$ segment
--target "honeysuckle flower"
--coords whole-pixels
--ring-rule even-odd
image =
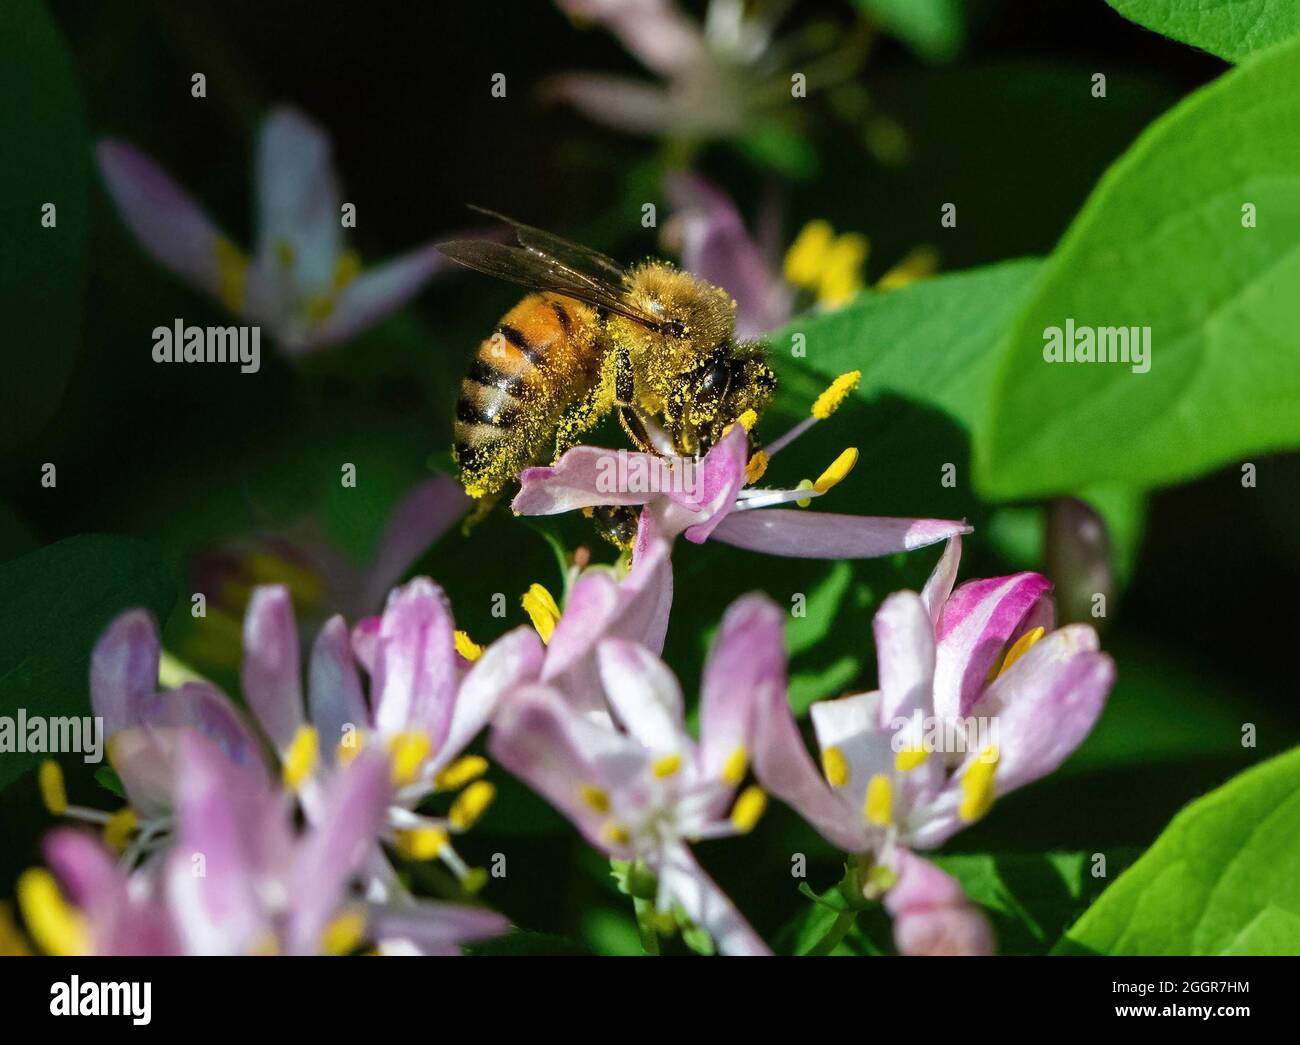
[[[705,665],[701,690],[700,738],[697,744],[683,726],[683,696],[674,675],[656,656],[635,643],[617,639],[602,640],[597,651],[598,669],[609,716],[603,722],[580,711],[565,695],[548,686],[528,685],[503,705],[494,722],[489,743],[492,755],[564,813],[592,844],[616,860],[632,862],[657,877],[656,909],[663,913],[679,908],[692,922],[708,931],[723,954],[767,954],[768,948],[694,859],[689,843],[749,832],[765,808],[765,794],[753,785],[737,793],[747,774],[749,731],[746,694],[769,687],[779,647],[757,645],[748,623],[751,603],[742,599],[729,610]]]
[[[615,35],[627,50],[663,82],[658,83],[620,76],[576,72],[555,78],[547,86],[548,95],[568,103],[593,120],[632,134],[663,135],[687,142],[716,138],[735,138],[769,123],[794,120],[792,76],[803,72],[805,86],[813,91],[845,80],[856,71],[865,53],[866,36],[861,33],[835,34],[828,48],[826,34],[803,40],[776,40],[775,31],[786,10],[785,5],[752,4],[734,0],[711,0],[702,25],[687,16],[673,0],[557,0],[561,9],[578,23],[599,24]],[[803,60],[796,67],[786,68],[795,53]]]
[[[968,582],[953,590],[960,554],[960,539],[953,538],[922,593],[896,592],[883,602],[874,621],[880,689],[814,704],[810,714],[821,754],[822,772],[813,765],[784,696],[772,696],[756,707],[755,773],[764,786],[790,804],[828,839],[851,853],[870,854],[883,873],[868,884],[888,889],[899,849],[934,848],[988,812],[996,798],[1051,772],[1083,741],[1099,715],[1114,679],[1114,662],[1098,649],[1097,633],[1083,624],[1054,629],[1049,581],[1035,572]],[[767,625],[778,642],[775,618]]]
[[[769,554],[806,558],[871,558],[924,547],[971,529],[963,521],[860,516],[808,512],[780,507],[793,503],[804,505],[828,492],[846,476],[858,457],[855,449],[846,450],[817,480],[805,480],[796,488],[773,489],[751,486],[763,475],[770,460],[815,422],[831,415],[856,382],[856,373],[841,378],[815,403],[810,417],[765,449],[750,456],[745,421],[734,426],[701,459],[673,458],[580,445],[567,450],[553,466],[527,468],[520,476],[521,487],[511,506],[521,515],[547,515],[608,505],[644,505],[641,527],[650,519],[659,538],[670,543],[678,534],[697,544],[710,539]],[[652,482],[621,482],[623,475],[653,476]]]
[[[867,288],[864,272],[871,245],[865,236],[853,232],[837,234],[829,223],[818,219],[806,224],[791,244],[779,266],[770,261],[770,254],[750,236],[738,211],[723,191],[699,175],[678,172],[667,177],[666,190],[673,212],[666,227],[680,252],[683,268],[728,291],[736,301],[737,331],[743,337],[758,337],[788,323],[796,306],[835,310]],[[937,266],[937,254],[931,247],[916,247],[874,284],[877,290],[895,289],[931,275]]]
[[[996,943],[991,925],[981,910],[967,899],[959,883],[932,863],[906,850],[899,850],[897,857],[896,882],[884,896],[883,903],[892,918],[895,944],[900,954],[922,956],[982,956],[996,954]]]
[[[343,246],[343,203],[328,138],[318,126],[296,110],[282,107],[270,113],[258,135],[256,165],[257,244],[251,259],[225,235],[202,209],[168,174],[132,145],[111,139],[99,142],[96,153],[101,174],[123,221],[149,255],[175,275],[215,297],[236,316],[269,329],[284,352],[295,356],[348,340],[409,300],[445,262],[431,245],[423,246],[364,271],[357,253]]]

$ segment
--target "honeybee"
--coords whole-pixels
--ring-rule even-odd
[[[627,269],[603,254],[489,211],[482,211],[512,227],[516,244],[460,239],[437,245],[454,262],[532,289],[498,323],[492,335],[480,344],[456,406],[454,454],[464,489],[476,499],[495,496],[528,466],[561,453],[613,410],[635,447],[660,455],[701,456],[749,409],[760,413],[773,396],[777,381],[760,344],[735,339],[735,303],[725,291],[663,261],[650,259]],[[598,525],[613,542],[625,547],[636,530],[633,512],[612,509],[597,512]]]

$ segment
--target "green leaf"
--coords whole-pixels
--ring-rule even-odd
[[[1150,849],[1103,894],[1070,931],[1060,950],[1117,954],[1277,954],[1300,955],[1300,787],[1300,748],[1250,769],[1180,811]]]
[[[5,229],[5,247],[0,253],[0,308],[7,324],[0,361],[5,377],[0,383],[0,451],[5,452],[36,435],[51,417],[58,404],[80,341],[84,278],[90,148],[73,70],[58,31],[38,0],[11,0],[0,7],[0,98],[0,140],[6,143],[7,160],[0,168],[0,226]],[[42,227],[44,205],[54,204],[54,227]]]
[[[1248,454],[1300,443],[1300,351],[1293,333],[1300,321],[1300,256],[1294,231],[1300,215],[1300,138],[1288,130],[1300,120],[1300,44],[1292,44],[1231,71],[1160,119],[1104,177],[1048,264],[1042,283],[1012,331],[1002,354],[987,427],[976,431],[976,482],[983,493],[1002,500],[1073,491],[1098,483],[1142,489],[1189,478]],[[1150,327],[1149,373],[1134,373],[1130,364],[1049,362],[1044,359],[1045,333],[1072,320],[1078,328]],[[1243,227],[1245,204],[1257,207],[1258,228]]]
[[[22,707],[29,716],[89,715],[88,672],[90,652],[106,625],[118,614],[133,607],[145,607],[161,621],[171,607],[175,593],[170,576],[150,545],[132,539],[96,535],[70,538],[0,566],[0,714],[12,716]],[[11,782],[42,759],[43,753],[13,752],[0,757],[0,788]]]
[[[1234,62],[1300,34],[1300,7],[1292,0],[1106,0],[1114,9],[1133,22],[1171,38],[1203,49]]]
[[[932,61],[946,61],[955,57],[963,42],[964,30],[962,11],[962,0],[858,0],[858,6],[878,21],[886,30],[902,39],[920,56]]]

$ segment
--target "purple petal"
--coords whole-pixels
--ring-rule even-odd
[[[367,611],[379,607],[388,591],[436,540],[451,527],[468,509],[470,500],[454,477],[439,474],[416,485],[396,505],[389,516],[366,576],[363,597]]]
[[[279,257],[281,243],[291,247],[296,282],[303,287],[326,288],[332,285],[341,236],[340,192],[333,166],[332,151],[327,135],[313,122],[295,110],[281,107],[268,116],[259,132],[256,163],[258,227],[258,267],[267,273],[283,263]]]
[[[346,727],[350,725],[356,729],[365,729],[371,726],[370,713],[365,701],[346,623],[342,616],[335,615],[326,622],[314,644],[309,665],[309,715],[327,751],[331,751],[342,738]]]
[[[642,491],[621,490],[617,477],[634,469],[644,469],[647,475],[658,469],[660,460],[656,455],[606,449],[580,444],[567,450],[554,465],[527,468],[519,476],[520,490],[510,505],[518,515],[552,515],[592,506],[642,504],[655,495]]]
[[[221,234],[198,205],[171,177],[140,151],[123,142],[104,140],[96,148],[96,158],[107,188],[123,221],[147,253],[166,269],[189,283],[215,295],[219,293],[220,283],[216,247]]]
[[[729,292],[736,301],[736,335],[740,338],[755,338],[782,325],[789,318],[790,296],[784,283],[772,272],[762,251],[746,229],[740,215],[728,197],[709,181],[695,174],[679,172],[667,175],[666,192],[674,213],[672,220],[682,235],[682,268]]]
[[[431,245],[416,249],[368,268],[347,286],[339,296],[330,314],[311,334],[310,346],[319,348],[346,342],[399,308],[413,298],[433,276],[444,269],[449,262]]]
[[[894,921],[893,932],[896,947],[900,954],[916,956],[960,956],[973,957],[996,955],[996,939],[989,921],[979,908],[971,904],[961,904],[949,907],[922,910],[901,915]]]
[[[883,901],[886,910],[894,917],[910,912],[965,903],[966,898],[958,881],[928,860],[900,847],[896,852],[893,867],[898,876],[897,882],[886,894]]]
[[[269,737],[281,751],[286,748],[303,722],[303,699],[300,675],[298,637],[290,593],[283,584],[256,587],[244,619],[244,649],[241,678],[245,699]]]
[[[158,685],[160,647],[155,622],[146,610],[133,610],[119,616],[108,627],[98,641],[92,653],[90,673],[90,694],[93,713],[104,720],[104,728],[108,736],[139,722],[142,703],[156,692]]]
[[[404,906],[378,910],[372,914],[370,923],[373,936],[380,941],[381,949],[385,940],[397,940],[414,947],[418,953],[439,955],[458,954],[463,943],[499,936],[509,931],[510,923],[504,916],[484,908],[445,902],[421,900]]]
[[[156,735],[161,731],[193,729],[213,744],[229,761],[251,773],[255,780],[266,782],[268,778],[261,744],[252,728],[240,711],[221,690],[208,682],[187,682],[174,691],[159,693],[147,699],[142,709],[142,723]]]
[[[667,89],[620,76],[579,73],[555,77],[545,83],[545,98],[567,103],[592,120],[618,130],[636,134],[656,135],[674,129],[685,113]]]
[[[676,679],[666,665],[643,647],[633,642],[613,639],[601,642],[598,648],[599,669],[606,697],[619,722],[640,744],[655,753],[679,752],[690,746],[683,728],[683,697]]]
[[[965,523],[945,520],[858,516],[774,508],[731,512],[713,531],[714,540],[763,553],[800,558],[870,558],[914,550],[971,530]]]
[[[888,726],[896,717],[909,716],[916,710],[928,715],[932,710],[932,689],[935,665],[935,643],[933,625],[922,598],[911,591],[899,591],[887,597],[875,615],[873,626],[877,654],[879,683],[882,694],[880,726]]]
[[[943,607],[952,592],[959,567],[961,555],[961,534],[956,534],[948,540],[943,553],[927,581],[921,595],[933,625],[937,629]]]
[[[630,3],[625,0],[559,0],[559,6],[570,17],[582,23],[600,23],[620,39],[626,49],[649,70],[664,75],[669,75],[703,59],[706,54],[706,42],[696,24],[684,15],[678,6],[668,0],[636,0]]]
[[[382,620],[381,614],[360,619],[351,632],[351,642],[357,662],[373,677],[378,649],[378,643]]]
[[[444,592],[427,578],[420,577],[392,591],[382,618],[373,675],[372,695],[374,723],[381,733],[390,734],[406,730],[424,731],[437,749],[445,736],[451,717],[458,676],[452,617]]]
[[[110,911],[117,906],[125,906],[127,901],[126,880],[119,871],[114,857],[97,838],[82,830],[71,828],[57,828],[44,837],[41,847],[42,855],[73,904],[90,912]]]
[[[695,500],[701,508],[692,511],[692,505],[680,498],[672,498],[673,506],[665,509],[659,521],[665,537],[670,539],[684,529],[687,540],[701,544],[732,515],[736,499],[745,482],[745,471],[748,459],[748,437],[743,427],[736,423],[704,457],[702,463],[702,492]]]
[[[435,772],[443,768],[462,751],[491,719],[501,701],[523,686],[536,680],[540,673],[544,654],[540,639],[531,627],[525,626],[511,631],[490,645],[468,671],[460,685],[447,736],[437,753],[432,767]]]
[[[981,691],[992,668],[1027,615],[1050,589],[1050,582],[1039,573],[1022,573],[1009,576],[971,581],[957,588],[945,603],[939,622],[934,685],[934,705],[936,714],[945,718],[965,716]]]
[[[681,906],[691,921],[707,930],[721,953],[736,956],[763,956],[772,954],[770,949],[745,920],[726,895],[710,878],[685,846],[676,845],[669,848],[655,864],[662,892]]]

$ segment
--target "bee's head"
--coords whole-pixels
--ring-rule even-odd
[[[669,432],[677,451],[688,454],[704,454],[721,438],[725,430],[750,409],[759,414],[771,400],[777,384],[776,375],[766,363],[761,345],[728,340],[704,355],[696,367],[682,376],[669,400],[666,412]]]

